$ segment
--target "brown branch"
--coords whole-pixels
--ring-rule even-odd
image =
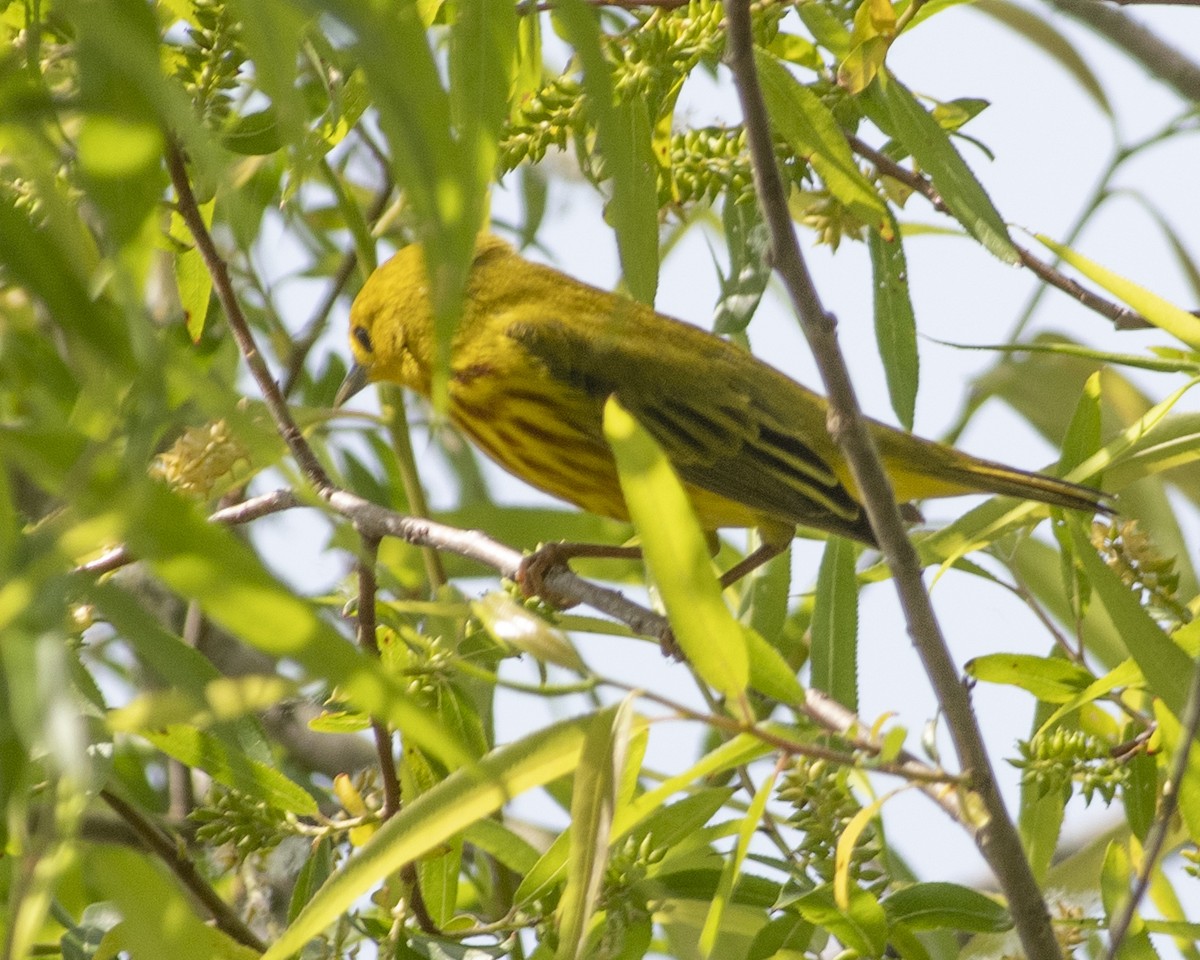
[[[379,539],[367,536],[361,536],[361,553],[358,563],[357,640],[359,647],[377,660],[381,657],[376,634],[377,630],[375,608],[377,586],[375,567],[377,560]],[[401,804],[399,779],[396,770],[391,732],[383,722],[372,716],[371,723],[375,741],[384,793],[384,802],[380,818],[386,822],[399,811]]]
[[[108,805],[168,867],[180,881],[207,909],[219,929],[238,942],[261,953],[267,946],[245,923],[198,872],[194,863],[183,853],[184,847],[182,842],[142,815],[140,811],[107,788],[100,791],[100,796]]]
[[[893,492],[861,412],[837,338],[834,318],[824,309],[798,245],[787,202],[787,194],[775,160],[771,128],[754,63],[749,0],[726,0],[727,62],[733,74],[742,109],[758,198],[769,231],[774,267],[784,282],[819,368],[829,400],[829,429],[847,460],[880,548],[892,574],[910,633],[948,724],[965,777],[982,812],[975,840],[1006,895],[1025,953],[1033,960],[1058,960],[1061,956],[1048,913],[1015,828],[1004,805],[969,696],[948,649],[924,583],[919,559],[905,530]]]
[[[180,146],[173,138],[168,138],[166,152],[166,165],[177,196],[177,209],[189,230],[212,278],[215,290],[232,333],[242,355],[284,440],[304,475],[321,496],[333,487],[331,481],[291,416],[285,399],[262,357],[233,288],[227,266],[217,250],[198,207],[188,178],[185,161]]]
[[[1096,294],[1038,258],[1027,249],[1014,243],[1023,265],[1036,274],[1041,280],[1065,293],[1085,306],[1110,320],[1118,330],[1151,328],[1152,324],[1136,312]],[[927,178],[904,167],[853,134],[848,134],[847,139],[853,151],[871,163],[879,173],[896,180],[927,199],[936,210],[949,216],[949,210],[933,183]]]
[[[242,524],[261,517],[299,506],[300,499],[290,490],[277,490],[216,511],[208,517],[211,522],[232,526]],[[119,545],[107,551],[99,557],[76,567],[73,572],[80,574],[99,575],[111,572],[136,561],[124,545]]]
[[[381,656],[376,634],[375,600],[377,592],[376,565],[380,538],[361,534],[361,553],[358,563],[358,589],[357,640],[360,648],[377,659]],[[401,807],[400,783],[395,762],[392,733],[383,721],[372,716],[371,723],[384,793],[384,803],[379,817],[385,822],[397,814]],[[402,867],[401,874],[409,889],[409,905],[421,929],[430,936],[439,936],[441,931],[429,913],[421,891],[418,873],[415,864],[409,862]]]

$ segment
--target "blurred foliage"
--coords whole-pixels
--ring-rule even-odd
[[[793,671],[807,662],[812,615],[836,601],[850,623],[858,589],[887,575],[850,555],[817,590],[791,584],[786,556],[725,597],[746,631],[752,697],[722,704],[699,670],[713,715],[688,715],[704,736],[667,770],[647,765],[650,704],[585,661],[573,636],[605,632],[614,652],[643,641],[622,627],[460,582],[490,572],[449,553],[436,565],[420,549],[390,538],[378,550],[377,661],[348,642],[361,597],[351,576],[318,593],[296,587],[317,557],[346,570],[362,547],[350,524],[324,512],[314,524],[259,518],[232,532],[206,519],[282,485],[317,505],[248,377],[211,273],[181,215],[164,156],[177,149],[260,352],[285,388],[302,431],[338,484],[395,510],[419,511],[421,483],[439,487],[443,521],[526,549],[547,540],[625,542],[629,527],[565,510],[496,503],[488,474],[436,409],[414,411],[415,446],[400,408],[381,419],[327,410],[347,366],[340,331],[323,336],[387,248],[420,239],[430,253],[442,342],[450,332],[491,188],[501,180],[522,196],[518,239],[532,245],[563,181],[582,178],[603,196],[631,292],[652,298],[660,251],[699,224],[725,239],[717,328],[741,339],[771,276],[742,126],[677,111],[684,84],[728,84],[722,7],[708,0],[653,5],[436,0],[364,4],[319,0],[30,0],[0,4],[0,793],[5,956],[245,957],[302,955],[425,957],[765,958],[827,955],[941,958],[993,948],[1015,955],[1007,909],[990,894],[914,873],[889,841],[885,767],[939,758],[886,720],[829,731],[798,702]],[[1020,828],[1066,950],[1094,957],[1167,796],[1179,805],[1167,841],[1194,864],[1200,835],[1200,781],[1181,722],[1199,642],[1200,591],[1180,510],[1200,503],[1200,420],[1132,382],[1126,365],[1195,377],[1194,330],[1184,312],[1078,257],[1083,277],[1159,327],[1160,349],[1116,357],[1060,337],[1023,337],[1033,300],[1009,346],[966,399],[958,434],[987,400],[998,400],[1121,496],[1121,517],[1110,529],[1056,517],[1054,539],[1027,535],[1044,511],[993,501],[918,539],[923,557],[1010,588],[1043,618],[1045,656],[999,652],[971,662],[971,677],[1026,696],[1034,726],[1008,761],[1022,769]],[[961,154],[985,102],[915,97],[887,67],[889,45],[945,5],[756,2],[756,52],[794,222],[822,244],[868,243],[881,357],[898,419],[910,424],[918,384],[916,324],[902,244],[916,227],[906,209],[922,176],[978,255],[1017,259],[1004,219]],[[986,0],[983,10],[1061,64],[1101,115],[1117,110],[1052,13]],[[1066,244],[1074,244],[1148,149],[1195,132],[1194,104],[1180,103],[1179,118],[1139,143],[1121,142]],[[1167,872],[1151,863],[1155,918],[1137,921],[1131,952],[1165,935],[1189,958],[1198,935]],[[1055,866],[1071,797],[1123,807],[1125,822]],[[1192,284],[1200,275],[1185,231],[1139,196]],[[582,575],[640,584],[639,563],[580,561]],[[908,175],[883,176],[853,151],[848,134],[870,140]],[[534,823],[518,796],[538,787],[554,810]],[[395,785],[374,751],[399,737]],[[879,664],[839,663],[848,679]]]

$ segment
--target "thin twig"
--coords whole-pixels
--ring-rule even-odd
[[[361,553],[358,564],[358,592],[357,637],[359,647],[377,660],[380,656],[376,633],[375,601],[377,592],[376,565],[380,538],[361,534]],[[385,799],[379,818],[385,822],[397,814],[401,806],[400,784],[395,762],[392,733],[384,722],[372,716],[371,722]],[[429,913],[421,891],[418,873],[414,864],[409,862],[401,870],[403,879],[409,888],[409,906],[421,929],[431,936],[440,935],[440,929]]]
[[[1177,747],[1168,782],[1157,817],[1147,837],[1143,855],[1143,862],[1133,889],[1112,923],[1106,960],[1115,960],[1139,905],[1147,892],[1155,867],[1162,854],[1170,829],[1170,823],[1176,811],[1183,778],[1187,775],[1188,761],[1200,724],[1200,659],[1194,665],[1191,685],[1183,714]]]
[[[232,286],[227,265],[218,252],[198,207],[188,177],[184,157],[177,142],[169,138],[166,150],[166,165],[177,196],[177,209],[189,230],[212,278],[215,291],[237,345],[285,442],[306,478],[321,496],[332,488],[332,483],[293,419],[278,385],[273,378],[259,350]]]
[[[819,368],[829,400],[829,429],[847,460],[879,546],[892,573],[910,635],[923,662],[948,725],[966,779],[983,813],[975,839],[1006,895],[1025,953],[1033,960],[1058,960],[1061,956],[1047,908],[1001,796],[970,698],[948,649],[925,586],[919,559],[908,537],[888,479],[862,415],[837,338],[834,318],[825,311],[799,248],[788,210],[787,196],[775,159],[771,128],[754,63],[749,0],[726,0],[727,62],[733,74],[741,105],[758,197],[770,235],[774,267],[785,284]]]
[[[108,789],[101,789],[100,796],[117,815],[121,817],[148,847],[155,852],[183,884],[208,910],[218,928],[236,941],[261,953],[267,947],[199,873],[194,864],[184,852],[184,844],[179,839],[168,834],[162,828],[143,816],[141,812]]]
[[[375,605],[377,586],[375,567],[377,560],[379,539],[363,535],[361,539],[361,550],[358,564],[357,641],[360,648],[376,659],[380,659],[380,649],[377,643]],[[380,818],[386,822],[398,812],[401,804],[399,779],[396,770],[391,732],[383,722],[373,716],[371,723],[375,741],[384,793],[384,802]]]
[[[1046,283],[1058,289],[1088,308],[1110,320],[1118,330],[1151,328],[1151,324],[1136,312],[1098,295],[1056,269],[1019,244],[1014,244],[1022,263]],[[949,210],[940,194],[929,179],[904,167],[851,133],[847,139],[853,151],[871,163],[878,172],[900,182],[926,199],[939,212],[949,214]]]

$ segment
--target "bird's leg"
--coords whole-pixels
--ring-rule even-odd
[[[756,569],[783,552],[788,546],[790,539],[782,542],[765,538],[761,544],[741,561],[724,573],[720,579],[721,589],[726,589]]]
[[[546,589],[545,578],[551,570],[560,567],[568,569],[568,561],[578,558],[638,559],[643,555],[639,547],[606,545],[571,542],[552,542],[539,545],[538,549],[523,558],[517,572],[516,579],[526,597],[538,596],[560,609],[566,609],[574,605],[573,601],[554,596],[552,591]]]

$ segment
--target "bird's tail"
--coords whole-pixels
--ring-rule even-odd
[[[1043,474],[1026,471],[974,457],[948,447],[904,434],[906,442],[917,441],[922,449],[914,455],[914,451],[889,451],[889,444],[879,435],[882,456],[890,474],[899,500],[916,500],[976,493],[990,493],[1026,499],[1090,513],[1115,513],[1114,497],[1095,488]]]

